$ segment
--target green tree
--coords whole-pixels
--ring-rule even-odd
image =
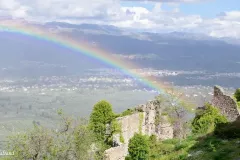
[[[130,139],[128,149],[129,155],[125,158],[128,160],[146,160],[148,159],[150,150],[149,139],[147,136],[139,134],[136,134]]]
[[[209,104],[206,104],[204,109],[198,112],[195,117],[192,123],[192,132],[195,134],[206,134],[214,131],[215,127],[219,124],[223,123],[227,123],[227,121],[226,117],[222,115],[218,109]]]
[[[73,145],[75,146],[75,150],[76,150],[75,154],[78,160],[85,160],[90,158],[93,159],[95,155],[96,156],[94,152],[98,150],[99,146],[99,144],[95,143],[93,137],[94,135],[92,131],[90,131],[86,125],[79,125],[74,129]],[[90,154],[86,154],[89,152]],[[91,151],[92,153],[90,153]]]
[[[95,138],[96,136],[97,140],[103,141],[105,137],[106,129],[106,125],[110,123],[113,119],[114,117],[114,113],[113,113],[111,104],[106,101],[103,100],[94,105],[94,107],[92,112],[90,116],[90,121],[89,126],[91,130],[95,133]]]

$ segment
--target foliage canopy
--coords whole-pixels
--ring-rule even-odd
[[[133,138],[130,139],[128,148],[129,156],[125,159],[130,160],[147,160],[149,155],[150,149],[149,140],[147,136],[139,134],[135,134],[133,137]]]
[[[95,133],[95,136],[97,139],[98,140],[104,141],[106,130],[106,125],[110,123],[114,118],[114,115],[111,104],[106,101],[103,100],[94,105],[93,111],[92,112],[90,116],[90,121],[89,126],[91,130]]]
[[[195,134],[206,134],[214,131],[215,127],[219,124],[223,123],[227,123],[227,120],[225,116],[221,115],[220,111],[216,108],[210,105],[211,104],[206,104],[205,107],[205,109],[197,114],[194,119],[192,123],[192,132]]]

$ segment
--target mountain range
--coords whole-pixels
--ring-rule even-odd
[[[33,24],[37,26],[54,33],[70,37],[76,41],[83,40],[94,47],[98,47],[110,53],[125,59],[126,62],[136,63],[139,68],[149,68],[161,70],[203,71],[211,74],[222,73],[240,73],[240,46],[237,39],[225,38],[219,39],[201,34],[180,32],[160,33],[156,33],[133,31],[122,29],[112,26],[92,24],[71,24],[60,22],[49,22],[42,24]],[[60,46],[44,41],[18,34],[0,31],[0,69],[0,76],[25,76],[58,75],[66,75],[81,74],[88,69],[111,67],[103,63],[85,56],[81,54]]]

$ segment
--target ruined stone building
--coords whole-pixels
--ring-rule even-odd
[[[135,133],[141,133],[145,135],[156,135],[157,138],[163,140],[168,139],[172,139],[174,136],[174,128],[168,120],[167,116],[161,115],[161,109],[155,103],[155,101],[151,101],[146,104],[136,107],[137,112],[131,115],[126,116],[117,118],[118,123],[121,125],[121,134],[117,134],[113,135],[113,141],[115,146],[105,151],[105,160],[124,160],[128,153],[128,144],[129,140],[133,137]],[[221,87],[215,86],[214,89],[214,94],[211,102],[210,103],[221,111],[221,113],[227,117],[230,122],[235,121],[240,116],[238,108],[237,103],[231,96],[225,94]],[[160,123],[156,123],[156,119],[159,115],[161,119]],[[125,142],[122,143],[120,139],[121,135]]]
[[[133,137],[135,133],[141,133],[145,135],[156,135],[158,139],[169,139],[173,138],[173,129],[172,125],[168,122],[167,117],[163,116],[161,116],[161,122],[158,124],[155,123],[156,116],[160,116],[161,115],[160,110],[157,109],[156,105],[154,105],[154,101],[151,101],[147,103],[148,104],[138,106],[136,109],[142,112],[137,112],[131,115],[126,116],[117,118],[118,123],[121,125],[122,131],[121,135],[124,139],[124,143],[121,143],[120,138],[120,134],[117,134],[113,135],[113,139],[114,143],[116,146],[109,149],[105,151],[105,156],[106,160],[124,160],[128,153],[128,144],[129,140]]]
[[[238,108],[237,102],[230,96],[225,94],[223,89],[222,88],[218,86],[214,86],[214,93],[212,101],[210,102],[211,104],[219,109],[223,115],[227,117],[227,119],[231,122],[236,120],[240,115]]]

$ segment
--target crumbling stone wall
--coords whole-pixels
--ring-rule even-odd
[[[155,101],[149,101],[147,104],[138,106],[136,109],[142,111],[143,111],[144,114],[143,133],[150,136],[152,135],[156,135],[158,139],[164,140],[173,138],[173,127],[169,121],[168,120],[167,116],[162,116],[161,113],[161,108],[157,105],[156,105]],[[156,123],[156,119],[157,117],[162,120],[158,123]]]
[[[121,117],[117,119],[121,125],[122,131],[122,135],[124,140],[125,141],[123,142],[128,144],[129,140],[133,137],[135,133],[139,133],[142,132],[138,129],[142,128],[140,126],[142,125],[140,121],[140,113],[136,113],[134,114],[129,116]]]
[[[214,86],[214,93],[213,98],[211,102],[212,105],[218,108],[221,112],[221,113],[227,117],[230,122],[231,120],[231,122],[236,120],[240,114],[239,113],[237,103],[231,96],[225,95],[223,90],[222,88],[218,86]]]
[[[124,142],[123,144],[120,140],[120,133],[113,135],[113,142],[115,146],[105,151],[105,159],[108,160],[124,160],[128,153],[128,144],[129,140],[133,137],[135,133],[139,133],[141,131],[138,129],[142,128],[139,126],[143,124],[140,124],[140,116],[142,116],[138,113],[136,113],[128,116],[120,117],[116,119],[121,126],[121,133],[124,140]]]
[[[128,116],[117,118],[118,123],[120,124],[122,129],[122,133],[121,133],[124,140],[124,144],[120,142],[120,135],[119,133],[114,135],[113,136],[114,147],[111,148],[105,151],[105,159],[108,160],[124,160],[125,156],[127,156],[128,152],[128,144],[129,140],[133,137],[135,133],[140,133],[147,135],[155,135],[160,139],[169,139],[173,138],[173,129],[172,125],[168,122],[168,119],[164,116],[162,116],[162,121],[158,124],[155,123],[156,116],[161,116],[161,110],[154,104],[154,100],[147,103],[148,104],[136,106],[136,113],[133,114]]]
[[[113,147],[105,151],[105,160],[124,160],[126,155],[126,148],[127,148],[129,147],[125,144],[120,145],[122,146]]]

